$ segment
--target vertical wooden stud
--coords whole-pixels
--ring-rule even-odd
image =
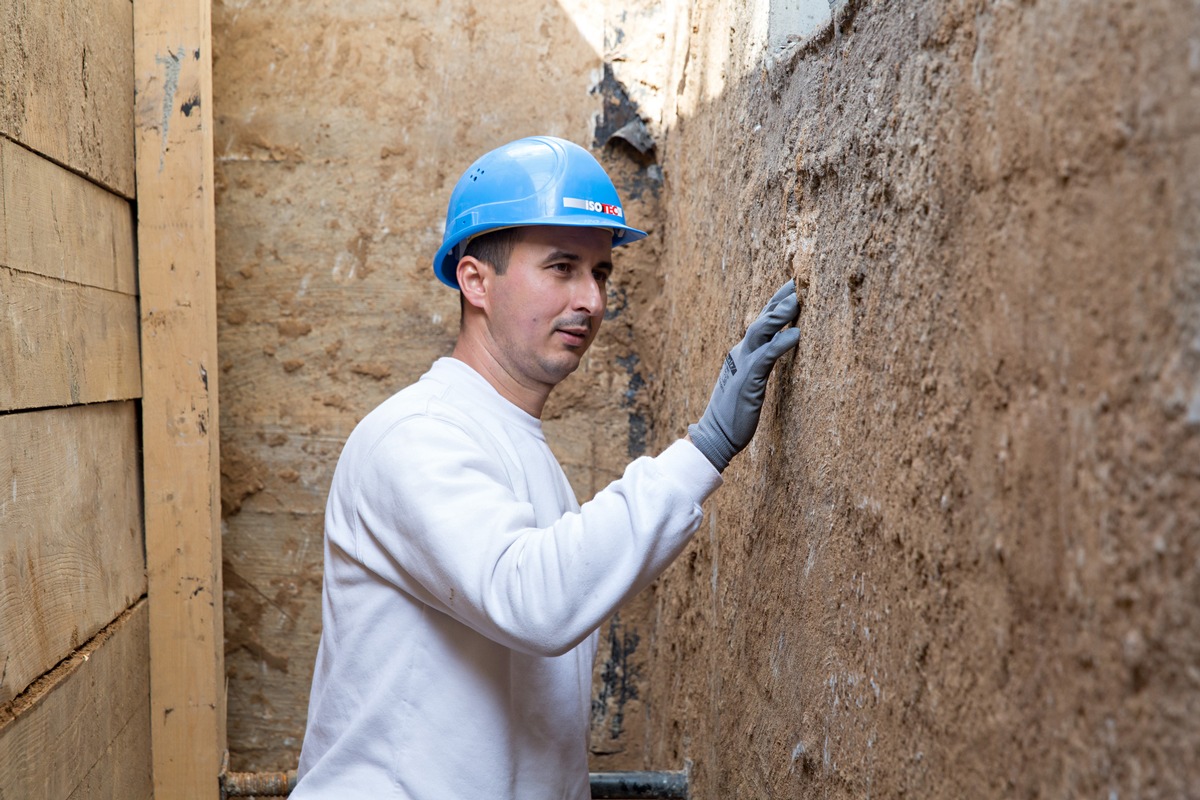
[[[172,799],[216,797],[225,739],[225,707],[220,542],[213,149],[211,19],[210,0],[134,0],[136,162],[143,377],[143,426],[150,647],[152,732],[155,797]]]

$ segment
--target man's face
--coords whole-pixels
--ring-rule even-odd
[[[526,227],[512,252],[506,272],[493,278],[489,307],[489,332],[496,349],[494,354],[511,376],[524,385],[554,386],[575,370],[594,338],[602,321],[606,303],[606,284],[611,271],[611,233],[602,229],[554,226]]]

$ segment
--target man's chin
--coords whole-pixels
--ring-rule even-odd
[[[572,352],[563,354],[552,361],[542,363],[543,372],[546,377],[546,382],[552,385],[556,385],[578,369],[582,361],[583,349],[578,352]]]

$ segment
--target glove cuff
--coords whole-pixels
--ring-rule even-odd
[[[699,423],[688,426],[688,433],[692,442],[696,447],[709,461],[720,474],[728,465],[733,453],[726,454],[728,447],[723,447],[720,441]]]

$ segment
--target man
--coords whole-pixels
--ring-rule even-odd
[[[721,484],[720,472],[754,434],[771,365],[800,338],[788,325],[799,313],[792,283],[781,289],[726,360],[704,417],[658,457],[634,460],[621,477],[581,508],[541,432],[540,415],[550,391],[577,367],[603,320],[612,248],[646,235],[626,224],[616,190],[601,167],[584,149],[562,140],[539,136],[511,143],[482,157],[466,172],[452,193],[443,243],[433,263],[436,277],[461,292],[463,317],[453,357],[439,359],[417,383],[397,393],[364,418],[348,440],[335,471],[326,514],[322,629],[295,798],[582,800],[589,797],[587,758],[591,674],[599,624],[670,565],[701,522],[701,502]]]

